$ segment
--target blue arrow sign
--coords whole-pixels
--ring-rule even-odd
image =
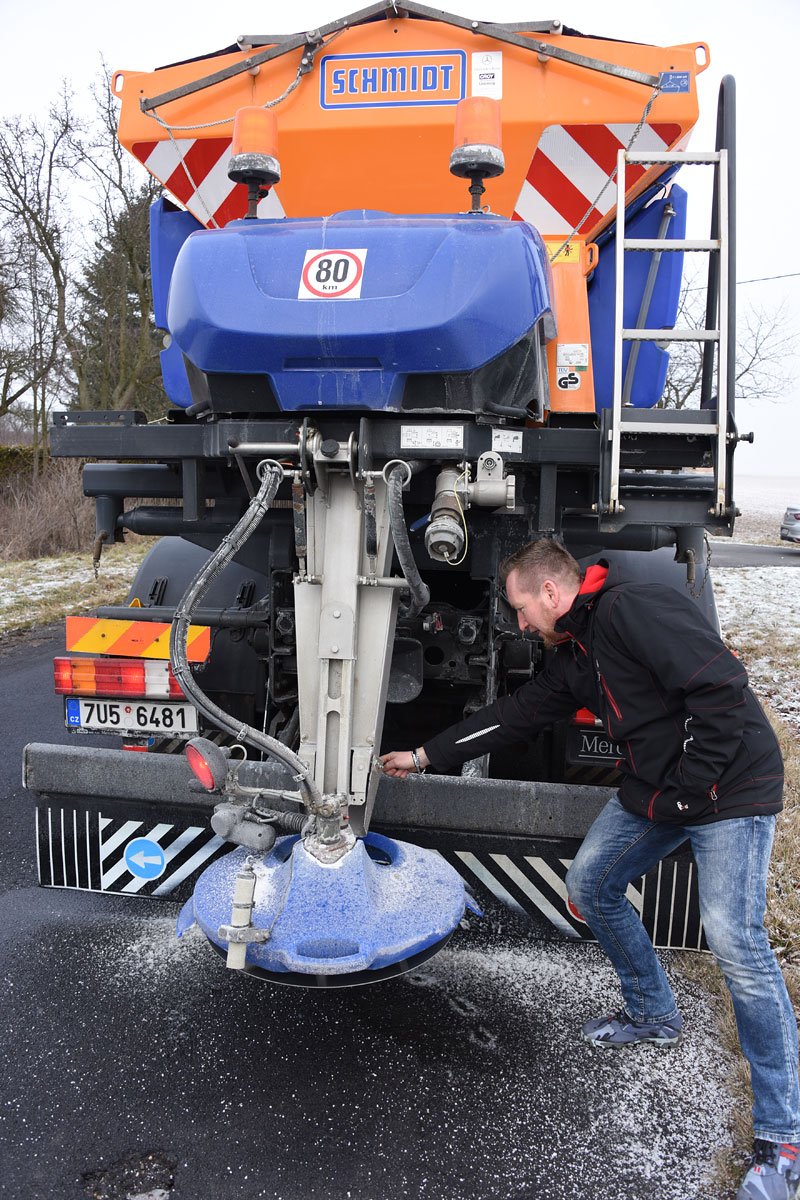
[[[146,838],[136,838],[127,844],[124,855],[126,865],[131,874],[139,878],[148,879],[155,879],[163,873],[166,865],[166,856],[164,850],[155,842]]]

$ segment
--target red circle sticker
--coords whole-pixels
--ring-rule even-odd
[[[359,298],[366,250],[336,250],[307,251],[302,273],[298,298]]]

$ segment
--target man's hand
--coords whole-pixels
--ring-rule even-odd
[[[379,757],[379,761],[385,774],[400,778],[405,778],[410,774],[417,773],[417,768],[411,751],[393,751]],[[422,770],[430,764],[424,749],[420,747],[415,752]]]

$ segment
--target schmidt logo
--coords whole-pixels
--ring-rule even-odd
[[[320,62],[320,103],[323,108],[369,108],[409,106],[455,105],[465,96],[466,62],[465,51],[446,51],[402,52],[391,55],[373,54],[325,56]]]

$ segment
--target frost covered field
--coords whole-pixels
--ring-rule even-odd
[[[722,630],[727,642],[742,655],[753,687],[800,739],[800,572],[797,567],[755,568],[714,568],[712,555],[712,570],[715,597]],[[800,477],[757,477],[739,476],[736,482],[736,501],[743,514],[736,522],[734,541],[788,546],[779,540],[779,527],[785,508],[800,501]],[[800,561],[799,545],[796,552]]]
[[[753,688],[800,739],[800,576],[800,569],[792,567],[771,568],[719,568],[713,571],[715,597],[722,630],[726,640],[742,656]]]
[[[735,477],[735,498],[742,515],[736,520],[734,540],[738,542],[780,545],[779,528],[783,514],[789,505],[800,503],[800,477],[772,476],[750,476],[737,473]]]
[[[96,577],[92,562],[91,552],[66,554],[61,556],[28,561],[0,561],[0,640],[5,635],[49,624],[67,615],[90,614],[97,606],[124,602],[139,563],[150,546],[143,540],[129,544],[114,546],[104,552]]]

